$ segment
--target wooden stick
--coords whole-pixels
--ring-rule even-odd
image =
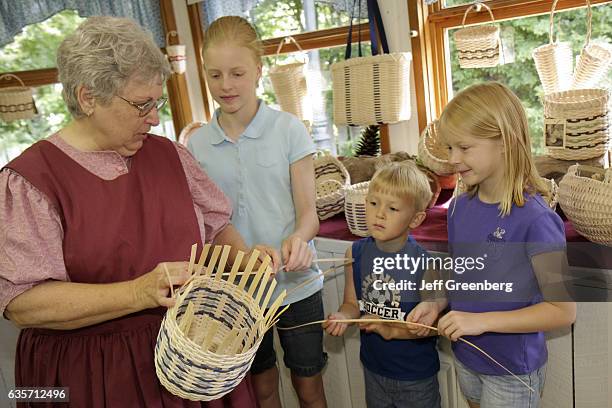
[[[231,246],[227,245],[223,246],[223,251],[217,267],[217,271],[215,275],[215,280],[217,281],[221,280],[221,278],[224,273],[225,268],[229,254],[231,250]]]
[[[193,272],[195,260],[197,249],[197,243],[192,245],[191,250],[189,265],[188,270],[189,275],[191,275]]]
[[[171,292],[171,297],[174,298],[174,291],[170,276],[166,263],[163,263],[163,265],[165,272],[166,277],[168,281],[168,284],[170,288]]]
[[[211,245],[212,244],[208,243],[203,246],[203,249],[201,253],[200,258],[197,265],[196,275],[201,275],[203,267],[209,252]]]
[[[216,264],[220,253],[223,247],[219,245],[215,245],[210,259],[208,265],[208,266],[204,274],[206,276],[212,276],[212,273]]]
[[[248,279],[248,277],[253,269],[254,266],[258,259],[259,255],[260,252],[256,249],[254,249],[248,261],[245,269],[238,285],[240,289],[244,289],[245,286]]]
[[[336,319],[330,320],[326,319],[290,327],[277,327],[277,330],[291,330],[315,324],[319,324],[327,322],[350,323],[399,323],[407,325],[412,325],[433,330],[438,332],[438,328],[414,322],[399,320],[369,319]],[[482,349],[474,344],[460,337],[457,339],[476,349],[492,361],[519,381],[532,392],[536,391],[519,377],[513,373]]]

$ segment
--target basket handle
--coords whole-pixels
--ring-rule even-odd
[[[280,42],[277,48],[275,56],[275,63],[277,62],[281,49],[283,45],[288,44],[292,42],[294,43],[300,52],[304,52],[304,51],[296,40],[291,36],[285,36]]]
[[[591,33],[592,25],[591,27],[592,17],[592,13],[590,0],[586,0],[587,6],[587,32],[585,46],[586,47],[590,41]],[[550,17],[549,30],[549,40],[550,44],[554,43],[553,35],[554,21],[554,14],[556,6],[559,0],[555,0],[552,5]]]
[[[18,76],[13,74],[8,73],[0,76],[0,80],[4,79],[9,80],[8,77],[12,77],[16,79],[21,85],[22,87],[26,88],[25,84],[24,83]]]
[[[473,9],[475,9],[477,13],[481,11],[481,7],[483,6],[486,8],[490,15],[493,22],[495,21],[492,11],[489,6],[483,3],[477,2],[476,2],[466,9],[462,21],[462,27],[466,26],[465,25],[465,21],[467,17],[467,14]]]

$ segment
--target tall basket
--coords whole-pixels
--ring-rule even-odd
[[[305,61],[287,64],[274,64],[269,73],[269,77],[275,94],[283,111],[291,113],[298,117],[302,121],[311,119],[311,115],[307,112],[308,108],[307,103],[307,95],[308,91],[305,73]],[[283,45],[293,42],[300,51],[304,51],[293,37],[288,36],[281,41],[277,49],[276,56],[276,61]]]
[[[500,30],[498,25],[494,24],[487,24],[470,27],[465,27],[466,18],[470,10],[474,9],[479,10],[479,6],[484,6],[488,11],[493,22],[495,21],[492,11],[485,3],[476,3],[467,8],[464,14],[462,22],[462,28],[458,30],[454,33],[454,38],[458,53],[459,64],[461,68],[473,68],[494,67],[500,64],[501,49]]]
[[[556,5],[559,0],[554,0],[550,14],[549,29],[549,44],[542,45],[533,50],[532,56],[534,60],[536,68],[544,90],[544,94],[561,91],[569,89],[572,83],[573,67],[573,56],[571,46],[568,42],[555,42],[553,34],[554,26],[554,14]]]
[[[572,223],[576,231],[591,241],[612,247],[612,168],[605,169],[576,164],[571,166],[559,184],[558,202],[564,213]]]
[[[547,152],[551,157],[564,160],[583,160],[603,156],[611,147],[610,112],[610,91],[605,89],[579,89],[549,94],[544,96],[545,139],[550,126],[557,126],[561,131],[564,142],[563,147],[548,147]]]
[[[365,237],[369,236],[370,234],[366,221],[366,198],[368,191],[369,181],[358,183],[350,186],[345,189],[345,208],[344,208],[346,220],[351,233],[358,236]]]
[[[175,306],[168,310],[162,322],[155,347],[155,361],[156,373],[162,385],[175,396],[195,401],[208,401],[218,399],[230,392],[243,380],[250,368],[257,350],[267,330],[272,327],[285,309],[279,307],[287,294],[284,290],[276,299],[270,299],[276,286],[276,280],[270,278],[272,271],[269,256],[255,269],[259,254],[256,249],[245,263],[245,268],[241,270],[244,253],[238,252],[231,271],[225,272],[225,267],[231,250],[231,246],[213,246],[206,243],[197,264],[195,264],[196,250],[193,246],[189,270],[193,276],[177,293]]]
[[[572,86],[573,89],[584,88],[589,88],[595,86],[607,73],[612,65],[612,47],[607,43],[595,43],[591,42],[592,22],[592,13],[590,0],[587,0],[587,34],[585,44],[580,54],[573,77]]]
[[[35,116],[38,112],[34,102],[32,89],[26,86],[18,76],[11,74],[5,74],[0,76],[0,80],[14,78],[22,85],[20,86],[13,86],[4,88],[0,88],[0,119],[7,121],[22,119],[30,119]]]

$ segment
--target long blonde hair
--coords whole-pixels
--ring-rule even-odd
[[[455,135],[467,135],[479,138],[501,138],[504,146],[504,168],[503,195],[499,207],[501,216],[509,215],[513,204],[523,206],[525,202],[524,191],[532,195],[538,192],[548,199],[550,193],[545,183],[538,173],[532,157],[528,124],[525,111],[518,97],[506,86],[497,82],[486,82],[468,87],[457,94],[448,104],[441,115],[438,125],[438,130],[442,139],[448,141]],[[476,194],[478,186],[474,185],[469,187],[467,192],[472,195]]]
[[[236,45],[248,48],[252,53],[257,64],[261,66],[261,60],[263,53],[263,49],[261,43],[258,38],[257,33],[251,24],[244,18],[237,16],[225,16],[219,18],[212,22],[205,32],[202,50],[202,56],[204,56],[205,51],[213,45],[226,42],[230,42]]]

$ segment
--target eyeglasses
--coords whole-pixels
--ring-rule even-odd
[[[167,101],[167,97],[162,97],[156,100],[151,99],[143,103],[138,104],[122,97],[116,94],[116,96],[128,103],[139,111],[139,117],[143,117],[149,114],[154,108],[158,111],[161,110]]]

